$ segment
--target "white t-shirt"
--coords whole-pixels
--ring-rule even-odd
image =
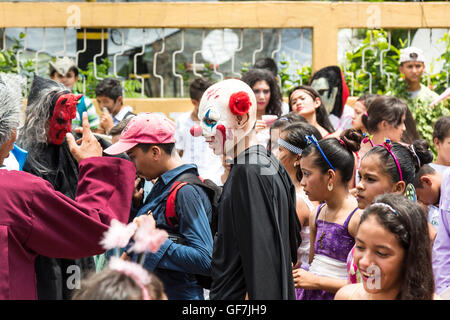
[[[429,163],[430,166],[440,174],[442,175],[447,168],[449,168],[449,166],[442,165],[433,163]]]
[[[204,136],[194,137],[190,134],[190,128],[195,124],[199,124],[199,122],[195,123],[190,116],[192,112],[188,112],[181,115],[176,119],[175,148],[178,150],[183,150],[182,160],[186,163],[193,163],[197,165],[199,174],[202,178],[211,180],[218,185],[222,185],[221,180],[221,176],[224,171],[222,164],[222,160],[220,156],[214,154],[213,151],[206,142]]]

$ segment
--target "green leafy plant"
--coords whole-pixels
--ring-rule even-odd
[[[433,107],[429,107],[430,101],[424,101],[420,99],[411,99],[408,92],[406,83],[403,77],[398,70],[400,49],[407,46],[407,40],[402,38],[392,39],[391,45],[389,45],[386,31],[382,30],[366,31],[366,36],[359,46],[346,54],[346,60],[344,65],[340,67],[344,70],[346,80],[349,85],[353,79],[353,96],[359,96],[369,92],[372,87],[372,93],[393,95],[399,97],[407,102],[416,122],[418,131],[421,136],[428,141],[434,154],[436,155],[436,150],[433,144],[432,135],[434,122],[441,117],[449,114],[449,106],[448,102],[438,104]],[[449,70],[450,64],[450,47],[449,34],[445,34],[439,41],[446,43],[447,48],[438,60],[444,61],[444,66],[441,72],[427,76],[422,76],[422,83],[430,88],[439,94],[443,92],[448,86],[447,70]],[[380,70],[381,58],[383,64]],[[392,44],[397,43],[398,48]]]
[[[113,63],[106,58],[104,58],[101,63],[96,65],[96,76],[94,70],[94,66],[93,62],[89,62],[86,70],[80,69],[80,74],[78,82],[74,86],[74,91],[83,93],[90,97],[95,97],[95,89],[98,84],[102,79],[108,78],[112,78],[115,76],[108,72]],[[134,79],[128,79],[123,81],[122,85],[123,85],[125,94],[125,98],[142,98],[141,91],[142,85],[140,80]],[[85,92],[84,89],[84,84],[85,86]],[[85,84],[82,83],[85,81]]]
[[[0,72],[7,73],[19,73],[28,79],[27,87],[30,87],[33,76],[35,65],[34,60],[29,59],[25,59],[19,58],[19,62],[17,59],[17,54],[21,47],[19,39],[15,39],[13,44],[10,48],[0,52]],[[25,35],[24,33],[20,33],[20,39],[24,39]]]

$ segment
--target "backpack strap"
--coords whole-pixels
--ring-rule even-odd
[[[184,186],[188,184],[187,182],[177,181],[175,181],[170,190],[169,193],[166,203],[166,208],[165,212],[166,220],[169,225],[172,229],[174,229],[178,227],[178,216],[176,212],[175,206],[176,196],[179,189]]]

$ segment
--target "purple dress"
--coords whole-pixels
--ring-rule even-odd
[[[351,218],[358,208],[355,208],[349,215],[343,225],[322,220],[318,220],[319,213],[324,204],[321,204],[317,210],[316,219],[316,226],[317,230],[314,248],[315,260],[317,255],[325,256],[337,260],[342,263],[344,267],[342,271],[346,274],[346,262],[348,254],[355,244],[355,240],[348,232],[348,224]],[[296,296],[297,300],[333,300],[335,295],[336,294],[322,290],[316,290],[296,289]],[[312,269],[310,266],[310,272]]]

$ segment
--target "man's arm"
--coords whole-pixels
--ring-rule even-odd
[[[98,254],[104,251],[99,243],[103,234],[108,228],[112,219],[117,219],[123,223],[127,222],[129,213],[134,182],[135,168],[131,162],[117,158],[103,158],[99,157],[84,160],[80,162],[80,174],[76,200],[73,200],[54,190],[48,182],[35,180],[31,197],[28,205],[31,218],[31,230],[25,244],[37,253],[50,257],[77,259],[86,256]]]
[[[210,275],[213,241],[206,211],[198,191],[192,185],[186,185],[179,189],[176,199],[176,209],[179,219],[179,226],[180,234],[186,239],[186,244],[182,244],[176,243],[169,239],[164,243],[156,254],[148,253],[145,263],[145,267],[152,271],[155,267],[194,274]],[[206,195],[201,196],[206,197]]]

